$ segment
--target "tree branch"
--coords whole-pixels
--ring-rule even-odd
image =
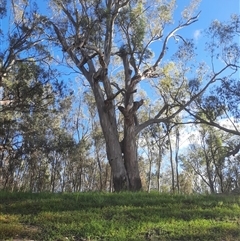
[[[159,64],[163,58],[165,54],[167,48],[167,44],[170,38],[174,36],[175,33],[181,29],[190,25],[197,21],[200,14],[200,11],[197,15],[197,16],[191,18],[186,22],[182,24],[181,24],[175,28],[168,34],[164,40],[161,52],[160,52],[159,56],[154,64],[143,72],[143,77],[145,77],[150,73],[156,69],[156,68]]]
[[[143,129],[152,124],[156,123],[160,123],[162,122],[167,123],[183,110],[187,110],[186,108],[195,100],[201,95],[203,94],[203,93],[209,86],[211,84],[217,80],[219,79],[215,78],[222,73],[227,69],[230,67],[231,67],[235,66],[230,64],[223,68],[218,72],[214,74],[207,84],[203,87],[201,91],[200,91],[188,101],[184,104],[179,103],[179,108],[172,114],[167,117],[159,119],[158,118],[164,111],[163,107],[156,116],[152,119],[150,119],[143,123],[138,126],[135,131],[135,134],[137,134]],[[232,131],[231,133],[233,133]]]
[[[119,90],[105,101],[111,101],[115,99],[120,93],[125,92],[127,91],[125,89],[121,89]]]
[[[68,18],[76,29],[77,31],[77,23],[76,22],[70,13],[64,6],[62,3],[59,3],[63,11],[67,16]]]
[[[185,108],[185,109],[189,114],[190,115],[195,118],[195,119],[201,121],[197,124],[204,124],[215,127],[226,132],[236,135],[240,136],[240,132],[236,130],[231,129],[224,127],[217,123],[210,120],[211,121],[207,121],[203,119],[197,115],[192,113],[189,109]],[[193,122],[191,123],[195,123],[197,122]]]
[[[58,39],[60,42],[62,46],[66,51],[68,53],[72,60],[75,64],[80,70],[84,75],[85,76],[89,75],[88,74],[88,72],[85,68],[83,63],[82,65],[82,60],[81,62],[69,47],[64,36],[62,34],[58,27],[51,21],[49,23],[52,25],[56,34]],[[89,57],[87,57],[84,54],[83,59],[85,56],[87,59],[87,61],[89,61]],[[93,68],[95,67],[93,66],[88,66]]]

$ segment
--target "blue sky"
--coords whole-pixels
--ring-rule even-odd
[[[203,35],[203,30],[207,28],[213,20],[217,19],[221,21],[225,21],[230,19],[231,14],[240,14],[240,7],[239,0],[202,0],[199,7],[199,11],[202,11],[198,21],[192,25],[180,31],[179,33],[188,38],[194,38],[198,46],[199,47],[204,46],[205,42]],[[190,4],[191,0],[176,0],[177,5],[175,22],[175,27],[182,16],[180,14],[183,9]],[[47,1],[39,1],[38,3],[41,9],[46,9]],[[1,21],[2,28],[6,27],[8,30],[8,18],[6,18]],[[208,57],[205,52],[198,57],[206,61]],[[171,46],[173,51],[176,46],[175,42],[174,40],[169,43],[174,43],[175,46]],[[0,47],[4,47],[4,43],[2,42]],[[170,26],[171,30],[174,26]],[[172,50],[169,54],[173,54]]]
[[[221,21],[227,21],[229,20],[231,15],[234,14],[239,14],[240,12],[240,5],[239,0],[203,0],[201,1],[199,9],[201,10],[201,14],[198,22],[193,25],[195,29],[193,33],[193,37],[197,40],[201,37],[201,30],[208,27],[211,23],[212,21],[217,19]],[[189,0],[187,1],[184,0],[184,2],[189,2]]]
[[[197,48],[196,53],[198,54],[196,58],[199,62],[203,61],[209,64],[211,60],[208,52],[204,50],[206,42],[208,41],[204,32],[210,25],[214,20],[219,20],[220,22],[229,21],[232,14],[240,14],[240,5],[239,0],[201,0],[199,6],[195,12],[194,16],[201,11],[200,15],[197,22],[180,30],[177,34],[181,35],[184,39],[194,39]],[[193,1],[189,0],[176,0],[176,9],[174,15],[174,24],[168,27],[164,32],[165,36],[175,27],[176,27],[181,19],[181,12]],[[172,55],[174,54],[181,40],[177,43],[173,38],[169,40],[168,46],[168,50],[164,58],[163,62],[170,60]],[[159,52],[161,47],[162,42],[155,43],[151,46],[156,56]],[[214,64],[217,66],[217,63]]]
[[[239,9],[240,3],[239,5],[239,0],[202,0],[201,5],[200,3],[200,8],[202,11],[202,18],[199,22],[203,24],[207,24],[207,25],[213,20],[217,19],[221,20],[225,20],[229,19],[229,16],[234,13],[239,13],[240,7]]]
[[[197,42],[201,39],[202,35],[202,31],[210,26],[211,22],[217,19],[217,20],[222,21],[226,21],[230,20],[230,16],[233,14],[240,14],[240,5],[239,0],[202,0],[200,3],[198,10],[196,12],[197,14],[200,10],[201,12],[198,21],[193,24],[182,30],[184,34],[185,35],[184,31],[185,32],[187,32],[186,36],[190,38],[194,38]],[[186,7],[190,4],[191,0],[177,0],[176,19],[175,18],[176,24],[180,18],[180,12]]]
[[[216,19],[223,20],[228,20],[231,14],[235,13],[238,14],[240,13],[240,7],[239,0],[202,0],[199,6],[199,10],[201,10],[201,15],[199,19],[198,23],[195,24],[195,26],[200,27],[208,27],[211,22],[212,21]],[[192,0],[177,0],[177,4],[179,9],[180,10],[187,6],[188,6],[191,1]]]

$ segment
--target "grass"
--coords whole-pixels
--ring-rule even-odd
[[[34,240],[59,241],[106,240],[119,241],[123,240],[134,241],[158,240],[163,241],[240,241],[240,196],[191,195],[189,196],[152,193],[150,194],[144,192],[136,193],[86,193],[64,194],[55,194],[43,193],[39,194],[25,193],[14,193],[0,192],[0,240]]]

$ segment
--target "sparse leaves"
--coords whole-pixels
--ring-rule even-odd
[[[190,4],[182,11],[182,17],[187,20],[191,18],[195,15],[198,8],[201,2],[201,0],[191,0]]]

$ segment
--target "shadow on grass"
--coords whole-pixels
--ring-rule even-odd
[[[15,224],[21,226],[21,224],[28,225],[32,227],[40,227],[36,229],[42,231],[38,233],[39,240],[63,240],[64,236],[71,240],[104,240],[172,240],[194,240],[231,241],[240,239],[240,201],[239,197],[192,196],[176,195],[165,195],[141,193],[121,193],[117,194],[101,193],[57,194],[32,194],[10,193],[0,193],[0,215],[16,217]],[[23,237],[27,237],[26,232],[19,230]],[[3,220],[5,227],[7,230],[7,223]],[[10,234],[8,237],[13,238]]]

